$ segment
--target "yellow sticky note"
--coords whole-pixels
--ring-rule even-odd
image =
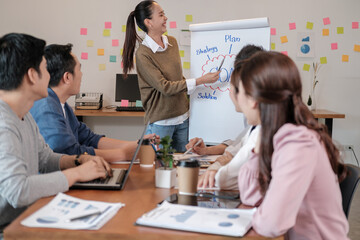
[[[99,70],[102,71],[106,70],[106,65],[104,64],[99,64]]]
[[[122,57],[123,53],[123,48],[121,48],[120,50],[120,54]]]
[[[275,50],[275,43],[271,43],[271,50]]]
[[[88,47],[93,47],[94,43],[94,41],[92,40],[87,40],[87,44],[86,42],[87,46]]]
[[[183,62],[183,68],[186,69],[190,69],[190,62]]]
[[[126,25],[122,25],[122,32],[126,32]]]
[[[325,36],[329,36],[329,29],[323,29],[322,31],[322,35]]]
[[[304,72],[305,71],[309,71],[310,69],[310,65],[308,64],[304,64],[303,67]]]
[[[327,62],[327,58],[325,57],[321,57],[320,60],[321,65],[322,64],[326,64]]]
[[[314,26],[313,22],[307,22],[306,27],[306,29],[308,29],[312,30],[313,28],[313,24]]]
[[[110,29],[104,29],[103,32],[103,36],[110,36]]]
[[[288,42],[287,36],[282,36],[281,38],[280,36],[281,43],[284,43]]]
[[[97,51],[97,55],[100,56],[104,55],[104,49],[98,49]]]
[[[180,57],[184,57],[184,50],[181,50],[179,51]]]
[[[360,45],[356,45],[355,43],[354,47],[354,51],[359,52],[360,52]]]
[[[349,62],[349,55],[342,55],[342,62]]]
[[[191,15],[186,15],[185,18],[186,22],[192,22],[193,20],[193,16]]]
[[[343,34],[344,32],[344,27],[337,27],[337,34]]]

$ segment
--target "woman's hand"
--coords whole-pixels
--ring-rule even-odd
[[[198,187],[201,188],[211,188],[215,186],[215,176],[217,172],[217,170],[208,170],[202,175],[201,175],[198,181]]]
[[[208,73],[206,74],[201,77],[196,79],[196,85],[199,85],[207,83],[214,83],[219,79],[220,75],[220,71],[216,71],[218,72]]]

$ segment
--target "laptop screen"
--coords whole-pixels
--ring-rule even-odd
[[[124,177],[123,183],[121,187],[121,189],[123,189],[127,180],[128,177],[131,169],[135,161],[137,155],[139,151],[143,141],[145,133],[147,129],[150,122],[151,121],[148,121],[142,133],[141,137],[139,141],[136,149],[132,159]]]
[[[119,103],[122,99],[127,100],[129,100],[129,102],[136,102],[136,100],[141,100],[139,87],[138,82],[138,78],[137,74],[128,74],[128,78],[124,79],[123,74],[116,74],[116,86],[115,101]]]

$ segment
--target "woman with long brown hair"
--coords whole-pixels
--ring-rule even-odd
[[[219,78],[219,71],[206,74],[196,79],[186,79],[183,77],[179,50],[177,42],[174,37],[163,35],[167,30],[166,26],[167,18],[164,11],[158,3],[150,0],[146,0],[139,3],[128,17],[127,23],[125,40],[123,49],[123,71],[125,76],[134,68],[134,55],[136,43],[140,42],[138,49],[136,51],[136,68],[138,76],[142,102],[145,112],[145,122],[151,121],[146,134],[155,133],[161,137],[169,136],[173,139],[172,146],[179,152],[184,152],[186,144],[188,140],[189,112],[189,104],[187,94],[191,94],[195,89],[197,85],[216,82]],[[135,25],[135,19],[138,27],[146,33],[144,39],[141,39],[136,32]]]
[[[339,183],[346,175],[344,165],[340,162],[338,149],[334,146],[325,126],[318,123],[301,99],[302,87],[299,72],[294,62],[288,57],[282,54],[273,52],[262,52],[255,55],[243,64],[239,70],[235,67],[232,77],[238,90],[237,100],[250,125],[261,124],[262,128],[255,148],[250,156],[250,160],[241,167],[238,179],[241,199],[244,204],[259,206],[253,218],[253,227],[259,234],[270,237],[278,236],[284,234],[290,239],[347,239],[348,223],[342,208],[342,201]]]

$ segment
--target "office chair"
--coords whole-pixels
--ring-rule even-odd
[[[345,164],[348,172],[348,176],[340,183],[340,187],[342,195],[342,199],[343,209],[347,219],[350,211],[350,206],[355,192],[360,179],[360,168],[354,165],[349,164]]]

